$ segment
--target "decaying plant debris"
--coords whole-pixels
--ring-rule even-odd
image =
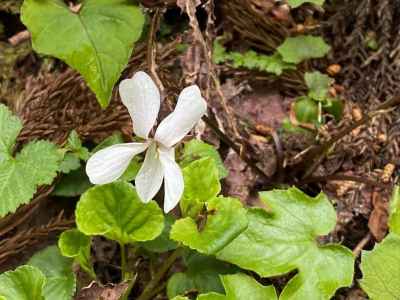
[[[224,192],[233,195],[250,204],[257,204],[257,190],[282,185],[296,185],[313,194],[323,190],[334,199],[338,215],[338,223],[335,230],[325,241],[341,242],[359,253],[362,247],[371,248],[374,240],[381,241],[387,230],[388,203],[393,184],[397,181],[400,149],[400,112],[395,101],[383,109],[377,109],[382,103],[399,96],[400,80],[399,76],[400,42],[399,29],[400,5],[394,0],[335,1],[326,5],[324,12],[311,5],[292,10],[285,4],[258,0],[184,1],[142,1],[152,16],[150,33],[138,45],[122,78],[130,76],[137,70],[146,70],[157,76],[162,87],[163,115],[173,108],[172,102],[182,84],[198,83],[208,100],[211,113],[196,132],[204,140],[219,147],[220,152],[231,175],[224,183]],[[94,95],[77,73],[58,61],[45,59],[33,53],[27,41],[12,47],[7,40],[21,30],[18,26],[13,30],[6,32],[0,27],[0,102],[6,103],[23,119],[24,127],[18,139],[19,145],[35,139],[47,139],[63,145],[71,130],[76,130],[83,141],[96,144],[117,130],[121,131],[128,142],[132,134],[130,119],[115,90],[111,105],[105,110],[101,109]],[[227,64],[214,65],[211,54],[214,38],[224,35],[225,46],[237,50],[254,49],[266,54],[272,54],[286,37],[293,36],[301,32],[320,33],[333,46],[329,58],[303,63],[295,70],[286,72],[280,77],[256,71],[236,69]],[[332,120],[317,131],[317,139],[297,133],[293,134],[284,133],[279,129],[285,116],[289,116],[292,98],[305,93],[304,72],[314,69],[324,71],[335,63],[342,68],[335,76],[335,89],[345,100],[344,118],[338,123]],[[31,229],[30,222],[50,196],[49,189],[43,188],[38,191],[34,201],[0,222],[0,261],[1,269],[10,268],[10,263],[4,263],[22,252],[29,258],[30,247],[48,243],[47,236],[70,227],[73,223],[73,216],[59,212],[66,207],[58,208]],[[177,18],[183,15],[182,22],[186,22],[185,30],[175,30],[167,37],[157,38],[161,20]],[[7,0],[0,4],[0,19],[15,20],[20,1]],[[337,299],[350,299],[360,291],[356,288],[338,292]],[[181,43],[189,46],[184,53],[177,48]],[[83,290],[78,299],[87,299]],[[140,260],[137,269],[148,262]],[[109,287],[110,292],[121,287]],[[313,153],[312,164],[309,158],[309,153]]]

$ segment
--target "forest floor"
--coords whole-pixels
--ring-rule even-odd
[[[270,0],[230,0],[204,1],[193,14],[183,14],[173,0],[168,6],[154,0],[142,0],[142,4],[149,9],[151,31],[137,46],[123,77],[131,76],[136,70],[146,70],[157,75],[163,87],[163,115],[171,110],[171,101],[183,85],[198,83],[209,102],[211,115],[209,125],[217,126],[218,135],[208,125],[196,130],[197,136],[218,148],[230,176],[223,180],[223,194],[237,197],[251,206],[257,201],[257,191],[294,185],[313,196],[322,191],[327,194],[337,210],[337,227],[321,242],[338,242],[350,248],[358,257],[362,249],[372,249],[376,241],[381,241],[387,233],[388,203],[398,175],[400,148],[400,109],[396,108],[400,95],[400,22],[400,7],[396,1],[347,0],[329,1],[321,8],[311,5],[304,5],[296,9],[289,9],[287,5]],[[0,2],[0,102],[8,105],[24,121],[24,128],[18,139],[19,145],[37,138],[48,139],[63,146],[71,130],[75,130],[86,144],[98,143],[115,131],[121,131],[127,137],[132,134],[129,116],[116,97],[110,106],[104,111],[98,106],[95,97],[83,83],[79,75],[58,60],[38,56],[31,48],[29,40],[21,34],[25,29],[19,19],[20,0],[8,0]],[[0,221],[0,270],[4,271],[19,265],[34,252],[54,242],[59,233],[74,226],[73,211],[78,197],[56,197],[53,185],[40,188],[33,201]],[[272,54],[285,39],[300,32],[320,36],[332,47],[327,57],[306,61],[278,76],[261,71],[235,67],[227,61],[216,64],[210,53],[216,37],[220,37],[226,50],[243,52],[253,50],[265,54]],[[323,125],[299,124],[302,130],[283,130],[283,123],[293,119],[293,101],[306,93],[304,73],[317,70],[335,79],[329,92],[343,101],[344,107],[341,121],[326,115]],[[98,240],[95,257],[99,260],[98,268],[104,260],[114,261],[117,254],[114,246]],[[354,287],[338,290],[335,299],[368,299],[355,282]],[[104,270],[104,278],[113,278],[113,270]]]

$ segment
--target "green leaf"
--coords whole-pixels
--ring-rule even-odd
[[[340,121],[340,120],[342,117],[344,106],[343,102],[339,99],[326,99],[328,100],[324,103],[323,104],[323,110],[328,113],[334,117],[336,121]]]
[[[96,186],[91,188],[82,195],[77,205],[75,214],[77,226],[80,231],[87,235],[103,235],[109,239],[117,241],[123,244],[132,243],[138,241],[145,241],[152,240],[161,234],[164,226],[164,217],[162,212],[156,202],[152,201],[146,204],[142,203],[134,187],[130,184],[122,181],[119,181],[108,184]]]
[[[209,256],[205,256],[194,252],[189,252],[188,256],[184,256],[184,260],[187,270],[183,273],[175,273],[169,280],[167,286],[167,294],[169,299],[170,299],[178,295],[183,295],[189,292],[195,291],[199,293],[218,292],[222,294],[224,290],[219,275],[222,274],[231,274],[237,272],[238,268]]]
[[[292,63],[297,64],[305,60],[315,58],[320,58],[325,56],[330,50],[330,46],[324,42],[324,41],[321,37],[307,36],[301,35],[303,36],[290,37],[286,39],[282,45],[277,48],[277,52],[278,51],[282,57],[284,62]]]
[[[224,287],[226,295],[219,295],[215,293],[203,295],[200,295],[197,300],[260,300],[278,300],[275,289],[272,285],[268,286],[263,286],[250,276],[243,274],[235,274],[233,275],[220,275]],[[311,299],[310,297],[303,299]]]
[[[92,155],[97,152],[103,149],[111,146],[117,144],[124,143],[124,141],[121,133],[119,132],[115,132],[110,136],[106,138],[91,151],[91,153]]]
[[[172,299],[173,300],[191,300],[187,297],[179,296],[177,296]]]
[[[72,270],[72,259],[68,258],[62,256],[57,246],[51,246],[37,253],[29,260],[27,264],[37,268],[46,276],[47,280],[43,290],[43,294],[46,300],[71,300],[76,288],[76,280],[75,275]]]
[[[324,101],[327,99],[330,86],[333,84],[334,80],[327,75],[321,73],[317,71],[313,72],[309,72],[305,73],[305,81],[309,90],[308,95],[311,98],[318,101]]]
[[[79,157],[76,154],[72,153],[66,153],[60,165],[60,168],[59,168],[62,173],[67,174],[71,172],[72,171],[79,169],[81,165]]]
[[[393,190],[392,197],[390,203],[390,209],[389,222],[390,232],[395,233],[400,236],[400,186],[396,185]]]
[[[83,146],[78,134],[75,130],[72,130],[68,138],[66,148],[76,154],[80,159],[85,161],[89,159],[90,153],[89,155],[89,150],[85,147]]]
[[[114,86],[131,55],[133,45],[140,37],[144,21],[144,17],[139,7],[132,4],[127,0],[83,0],[81,9],[76,13],[71,11],[67,5],[61,0],[25,0],[21,10],[21,19],[32,34],[32,43],[34,50],[42,54],[54,56],[64,61],[82,74],[89,86],[95,93],[102,108],[108,105]]]
[[[300,6],[305,3],[312,3],[316,5],[321,6],[324,4],[325,0],[288,0],[288,4],[293,8],[299,7]]]
[[[72,171],[61,178],[61,179],[57,184],[52,194],[53,195],[61,197],[74,197],[78,196],[82,194],[93,185],[90,182],[85,170],[82,167],[77,170]]]
[[[43,300],[45,299],[42,294],[46,281],[45,277],[41,271],[34,267],[26,265],[19,267],[14,271],[9,271],[4,273],[0,275],[0,299],[3,298],[7,300]]]
[[[38,141],[27,144],[15,158],[10,158],[0,161],[0,194],[2,198],[0,202],[0,217],[4,216],[10,212],[14,212],[20,205],[28,203],[32,198],[38,185],[50,185],[57,174],[62,156],[55,145],[46,141]]]
[[[318,123],[319,111],[317,103],[311,99],[307,97],[299,97],[296,101],[294,105],[294,109],[296,117],[297,120],[302,123],[310,123],[314,124]]]
[[[4,105],[0,103],[0,163],[4,159],[6,159],[12,156],[12,151],[14,147],[16,139],[20,132],[22,128],[22,123],[16,116],[12,115],[11,111]]]
[[[180,203],[180,207],[184,216],[196,217],[203,207],[206,201],[218,195],[221,190],[221,186],[219,180],[218,170],[214,160],[206,157],[195,161],[191,163],[183,169],[184,184],[184,192]]]
[[[394,233],[390,233],[382,242],[376,245],[372,251],[363,251],[361,261],[361,270],[363,274],[363,277],[360,283],[362,287],[366,292],[370,299],[383,300],[391,300],[398,299],[400,292],[400,251],[399,253],[400,245],[400,236]]]
[[[170,231],[175,220],[172,216],[168,215],[166,215],[164,221],[164,228],[161,234],[156,239],[149,241],[139,243],[139,245],[147,250],[152,252],[161,253],[176,249],[178,245],[176,242],[171,240],[169,236],[170,236]]]
[[[76,229],[72,229],[63,232],[60,236],[58,242],[58,246],[62,255],[66,257],[73,258],[78,262],[82,269],[92,276],[92,278],[97,278],[90,260],[90,256],[91,242],[90,238],[82,233]]]
[[[217,38],[214,43],[213,57],[213,61],[217,64],[223,63],[227,61],[231,62],[234,68],[241,68],[241,67],[249,69],[257,70],[277,75],[278,76],[282,74],[286,70],[296,69],[296,67],[294,64],[283,61],[282,56],[277,52],[272,55],[267,55],[259,54],[252,50],[247,51],[243,53],[237,52],[227,52],[225,48],[219,43]]]
[[[211,145],[196,139],[194,139],[186,143],[185,143],[183,151],[181,165],[184,167],[195,160],[202,158],[206,158],[207,157],[212,159],[217,167],[219,175],[219,179],[223,179],[228,175],[228,171],[227,171],[219,154],[215,147]]]
[[[233,198],[221,197],[216,197],[206,202],[206,211],[195,220],[189,217],[176,221],[172,228],[170,237],[174,240],[182,243],[192,249],[204,254],[214,254],[221,250],[241,233],[247,227],[248,223],[246,215],[246,211],[239,200]]]
[[[235,264],[244,269],[251,270],[263,277],[282,275],[297,269],[298,273],[289,282],[281,294],[280,299],[329,299],[338,288],[352,284],[354,259],[350,250],[339,245],[329,245],[319,246],[316,242],[318,236],[327,234],[334,228],[336,221],[336,214],[334,208],[323,193],[314,198],[308,196],[296,188],[291,188],[287,190],[277,190],[260,193],[261,200],[273,211],[269,212],[259,208],[250,209],[248,213],[249,224],[246,230],[217,254],[217,258]]]

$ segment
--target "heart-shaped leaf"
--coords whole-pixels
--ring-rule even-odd
[[[196,250],[201,253],[210,255],[216,253],[222,249],[240,234],[247,227],[248,223],[246,212],[239,200],[233,198],[221,197],[216,197],[205,203],[206,210],[195,219],[189,217],[176,221],[172,228],[170,236],[174,240],[182,243],[192,249]]]
[[[394,233],[390,233],[382,242],[376,245],[372,251],[362,251],[361,268],[363,275],[363,277],[360,283],[362,287],[367,293],[370,299],[389,300],[397,299],[400,294],[400,255],[399,251],[400,247],[400,236]]]
[[[334,81],[334,80],[327,75],[321,73],[317,71],[313,72],[307,72],[304,77],[308,88],[309,89],[308,94],[309,97],[317,101],[324,101],[328,98],[328,94],[330,86],[331,86]]]
[[[194,219],[203,207],[206,201],[218,195],[221,190],[221,186],[219,180],[219,175],[216,163],[213,159],[207,157],[195,161],[191,163],[183,169],[184,183],[185,183],[184,192],[180,203],[180,207],[184,216],[192,216]]]
[[[228,174],[228,173],[218,152],[215,147],[200,140],[193,139],[185,144],[183,151],[181,165],[185,167],[187,165],[195,160],[208,157],[212,159],[217,167],[219,176],[219,179],[225,178]]]
[[[90,256],[91,242],[90,238],[82,233],[76,229],[72,229],[63,232],[59,238],[58,244],[61,254],[66,257],[74,258],[79,264],[83,270],[90,274],[92,278],[97,278],[90,260]]]
[[[144,21],[144,17],[139,7],[126,0],[85,0],[74,9],[70,9],[62,0],[25,0],[21,10],[21,19],[31,32],[33,48],[40,53],[57,57],[81,73],[90,87],[94,91],[101,106],[106,107],[109,102],[114,86],[130,57],[134,43],[140,38]]]
[[[45,300],[42,293],[46,282],[46,278],[40,270],[34,267],[25,265],[20,267],[19,267],[14,271],[9,271],[4,273],[0,275],[0,299],[11,300]]]
[[[293,299],[329,299],[339,287],[347,286],[352,283],[354,258],[350,250],[339,245],[329,245],[319,246],[316,242],[316,238],[320,235],[326,235],[334,228],[336,221],[336,214],[333,207],[325,195],[321,194],[314,198],[308,196],[296,188],[291,188],[287,190],[277,190],[260,193],[262,201],[273,210],[269,212],[259,208],[250,209],[248,213],[249,224],[246,230],[217,254],[217,258],[236,264],[242,268],[254,271],[263,277],[282,275],[297,269],[298,273],[289,282],[280,296],[280,300]]]
[[[0,201],[0,217],[16,210],[20,205],[28,203],[32,198],[38,185],[51,184],[57,173],[60,163],[62,159],[62,155],[54,144],[46,141],[37,141],[31,142],[23,147],[22,151],[14,157],[12,155],[12,150],[16,141],[16,138],[22,127],[21,121],[17,118],[13,116],[6,106],[0,104],[0,135],[0,194],[2,197]]]
[[[233,275],[220,275],[225,291],[226,295],[216,294],[218,293],[212,293],[198,296],[196,300],[244,300],[248,299],[255,300],[278,300],[275,289],[272,285],[268,286],[263,286],[250,276],[243,274],[235,274]]]
[[[46,283],[43,289],[43,294],[46,300],[51,300],[55,299],[60,300],[71,300],[76,288],[76,280],[75,275],[72,270],[72,266],[73,260],[62,256],[57,246],[51,246],[37,253],[29,260],[27,264],[37,268],[46,276]]]
[[[156,202],[152,201],[146,204],[142,203],[133,186],[129,183],[120,181],[108,184],[96,186],[91,188],[82,195],[76,209],[76,221],[79,231],[87,235],[103,235],[108,238],[123,244],[132,243],[138,241],[145,241],[152,240],[161,234],[164,226],[164,217],[162,212]]]

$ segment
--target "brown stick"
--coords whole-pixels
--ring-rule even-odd
[[[29,31],[28,30],[24,30],[14,35],[8,39],[8,41],[11,45],[15,47],[24,42],[30,39],[31,37],[31,35]]]

